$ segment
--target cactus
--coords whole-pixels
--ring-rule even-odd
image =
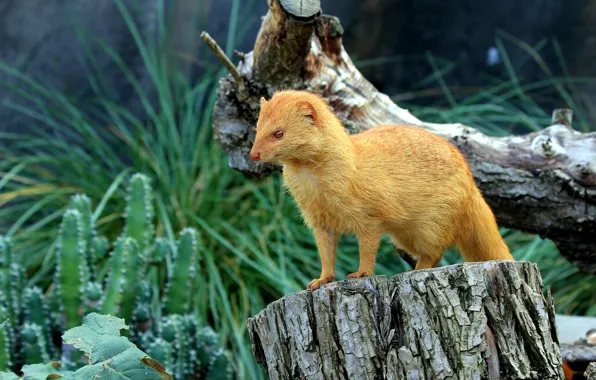
[[[85,244],[85,252],[89,253],[90,245],[91,241],[95,234],[95,228],[92,216],[91,205],[90,199],[86,195],[82,194],[77,194],[72,196],[68,208],[79,211],[81,218],[82,233]],[[88,255],[87,260],[91,263],[90,258]]]
[[[37,287],[33,287],[31,288],[26,288],[24,292],[23,303],[23,318],[25,323],[33,324],[39,326],[45,342],[45,350],[50,356],[55,357],[55,351],[52,342],[51,333],[52,329],[49,311],[41,289]]]
[[[197,331],[196,337],[197,341],[197,363],[200,369],[199,372],[208,379],[233,379],[235,372],[229,353],[220,348],[216,333],[209,327],[205,327]]]
[[[90,259],[89,264],[92,271],[93,275],[91,279],[96,282],[101,284],[104,282],[106,274],[108,270],[108,260],[105,260],[106,257],[109,257],[108,252],[109,242],[107,238],[102,236],[94,236],[91,242],[90,247]]]
[[[24,270],[21,265],[13,261],[11,250],[11,244],[9,239],[0,235],[0,301],[6,306],[7,317],[13,321],[18,321],[20,317],[22,302],[22,291],[24,280]]]
[[[209,380],[222,380],[233,379],[235,375],[235,371],[232,362],[231,356],[228,351],[224,351],[221,347],[213,353],[212,360],[209,364],[205,378]]]
[[[153,239],[154,231],[151,221],[153,213],[151,191],[147,177],[138,174],[132,177],[129,188],[125,229],[118,239],[111,245],[105,237],[96,236],[90,201],[85,195],[73,196],[61,222],[57,245],[54,283],[48,288],[47,297],[39,287],[24,288],[24,271],[11,255],[10,239],[0,237],[0,371],[20,369],[23,365],[60,359],[59,363],[23,367],[23,373],[31,373],[35,370],[65,373],[77,370],[87,365],[89,360],[77,346],[80,342],[75,339],[71,343],[59,341],[59,336],[67,328],[76,331],[84,316],[99,312],[120,317],[131,323],[131,328],[122,333],[130,336],[134,343],[161,362],[176,375],[176,379],[194,378],[198,379],[229,378],[233,372],[229,354],[220,347],[217,337],[211,329],[200,328],[199,321],[193,311],[192,299],[201,285],[194,282],[199,266],[199,234],[195,229],[187,228],[180,232],[177,242],[162,238]]]
[[[37,324],[41,326],[48,325],[47,317],[48,313],[47,306],[43,297],[43,293],[39,287],[33,287],[31,288],[26,288],[24,291],[23,301],[24,307],[24,321]]]
[[[148,344],[147,354],[152,358],[156,360],[161,363],[165,367],[167,372],[173,373],[174,369],[174,348],[171,342],[167,342],[161,338],[157,338]]]
[[[104,259],[107,253],[108,249],[108,243],[109,243],[107,238],[102,236],[94,236],[91,241],[90,252],[91,252],[90,257],[90,264],[94,264]]]
[[[83,309],[84,314],[88,314],[92,312],[96,312],[99,311],[99,305],[103,293],[103,289],[101,284],[96,282],[89,282],[85,288],[84,292],[84,296],[85,302],[83,306],[84,310]]]
[[[57,289],[61,305],[60,305],[66,328],[71,328],[79,325],[82,319],[79,308],[84,300],[84,289],[89,280],[86,247],[87,243],[84,237],[84,224],[79,210],[68,209],[64,215],[59,234],[59,239],[57,256],[56,279]]]
[[[100,309],[103,314],[107,314],[118,315],[126,319],[130,319],[135,302],[137,279],[137,270],[136,265],[138,257],[138,245],[134,239],[121,237],[116,241],[114,250],[112,251],[109,263],[110,269],[106,283],[106,287],[104,295],[100,303],[101,305]]]
[[[12,262],[11,250],[10,241],[7,237],[0,235],[0,268],[7,268]]]
[[[192,228],[185,228],[180,235],[173,260],[173,269],[169,274],[168,283],[166,289],[165,311],[169,314],[183,314],[190,311],[192,296],[193,283],[198,264],[198,232]]]
[[[180,315],[174,314],[166,316],[162,319],[160,328],[161,338],[174,346],[174,360],[175,364],[172,370],[176,378],[186,378],[188,374],[192,373],[193,368],[191,368],[188,358],[189,345],[187,332],[185,326],[184,318]]]
[[[152,191],[149,178],[142,174],[138,173],[132,176],[129,187],[128,192],[127,204],[125,216],[126,221],[125,225],[124,236],[132,238],[137,241],[139,248],[139,252],[143,253],[149,246],[154,234],[154,229],[152,221],[154,215],[153,208],[153,200]]]
[[[12,357],[14,350],[12,335],[12,330],[10,320],[6,318],[7,313],[6,308],[0,305],[0,371],[6,371],[14,365]]]
[[[19,264],[15,263],[11,263],[8,267],[1,270],[0,273],[0,281],[2,284],[0,293],[3,295],[0,298],[7,309],[7,317],[13,321],[18,321],[20,318],[22,307],[22,296],[24,280],[24,268]]]
[[[157,238],[153,244],[152,248],[145,259],[147,263],[148,268],[146,268],[147,272],[147,278],[159,289],[164,288],[167,282],[167,269],[168,267],[167,263],[172,259],[171,252],[172,250],[169,241],[163,238]]]
[[[213,361],[214,351],[218,344],[217,340],[217,336],[213,329],[205,327],[196,332],[197,348],[197,358],[198,366],[205,369],[204,371],[206,374],[206,370],[211,362]]]
[[[47,349],[47,343],[41,326],[35,323],[26,322],[23,326],[20,334],[21,340],[22,360],[24,364],[33,364],[43,362],[48,362],[50,359],[50,355]]]
[[[167,240],[163,238],[157,238],[155,241],[153,250],[150,259],[150,263],[158,265],[164,261],[166,257],[170,256],[171,250],[170,246]]]
[[[138,294],[136,300],[136,307],[133,318],[137,323],[143,324],[147,324],[150,320],[153,313],[152,307],[153,297],[153,290],[151,281],[145,279],[140,282],[138,289]]]

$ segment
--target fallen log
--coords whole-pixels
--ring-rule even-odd
[[[390,278],[379,276],[330,283],[315,291],[303,291],[286,296],[272,303],[246,322],[254,356],[271,379],[472,379],[563,379],[562,361],[556,333],[554,307],[549,293],[543,294],[540,274],[536,264],[523,262],[491,261],[482,263],[469,263],[403,273]]]
[[[368,82],[355,67],[342,44],[342,28],[337,18],[322,14],[319,0],[268,0],[269,10],[263,21],[252,52],[243,55],[237,68],[221,52],[213,49],[232,74],[221,79],[213,115],[214,136],[228,154],[230,167],[253,177],[264,177],[281,168],[249,160],[249,152],[254,137],[260,97],[269,97],[277,90],[287,88],[306,89],[322,95],[350,133],[356,133],[380,124],[412,124],[436,133],[451,142],[463,152],[469,161],[475,180],[495,214],[500,225],[539,235],[554,241],[562,254],[584,271],[596,273],[596,156],[596,133],[581,133],[572,129],[572,113],[568,110],[555,110],[552,125],[540,131],[521,136],[491,137],[463,124],[436,124],[424,122],[398,106]],[[204,32],[203,37],[213,48],[216,44]]]

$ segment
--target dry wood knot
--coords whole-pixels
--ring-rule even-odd
[[[536,153],[546,157],[551,157],[561,153],[565,153],[565,149],[559,144],[557,140],[551,137],[552,136],[538,135],[532,142],[531,146],[533,151]]]

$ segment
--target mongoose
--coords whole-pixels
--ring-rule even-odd
[[[285,185],[295,200],[307,225],[313,230],[322,263],[320,278],[311,281],[308,288],[313,290],[336,279],[335,264],[338,239],[341,234],[354,234],[358,237],[360,262],[357,272],[349,274],[348,279],[373,275],[377,251],[383,235],[388,234],[395,245],[418,259],[415,270],[435,267],[442,257],[445,249],[456,244],[466,261],[514,260],[499,233],[495,217],[475,184],[466,160],[457,148],[441,137],[417,127],[406,125],[380,125],[358,134],[348,134],[341,122],[321,96],[305,91],[286,90],[276,92],[269,101],[262,98],[255,139],[250,154],[252,161],[277,162],[283,165],[283,177]]]

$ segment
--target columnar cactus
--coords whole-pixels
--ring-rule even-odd
[[[145,258],[148,267],[147,269],[147,278],[160,289],[164,288],[167,282],[168,276],[166,263],[172,261],[172,249],[168,240],[164,238],[157,238],[153,244],[153,246],[149,253]]]
[[[189,373],[188,362],[186,359],[187,351],[187,346],[185,326],[182,316],[178,315],[169,315],[162,318],[159,328],[160,335],[163,340],[174,347],[174,358],[173,356],[174,366],[172,372],[176,378],[185,378],[185,375]]]
[[[174,373],[174,368],[175,364],[174,359],[174,348],[172,343],[168,342],[161,338],[156,338],[150,342],[146,351],[148,355],[162,364],[166,369],[168,373]]]
[[[96,236],[90,200],[84,195],[73,196],[61,222],[56,251],[56,265],[53,282],[46,297],[40,288],[35,287],[24,289],[24,271],[11,255],[10,241],[0,236],[0,371],[21,369],[22,365],[60,359],[61,371],[74,371],[88,364],[88,360],[75,344],[59,342],[57,337],[67,329],[77,330],[84,315],[97,312],[123,318],[130,323],[130,329],[123,332],[155,359],[162,363],[179,379],[193,378],[206,379],[232,378],[233,368],[227,352],[221,349],[216,335],[211,329],[200,329],[192,301],[200,285],[195,282],[199,268],[199,235],[196,229],[186,228],[180,234],[176,242],[162,237],[154,240],[152,195],[148,177],[138,174],[132,177],[129,188],[125,227],[120,237],[111,245],[105,237]]]
[[[4,236],[0,236],[0,300],[6,308],[7,315],[13,322],[18,320],[21,310],[22,304],[22,292],[24,280],[24,270],[20,264],[14,262],[11,252],[11,247],[10,240]]]
[[[104,295],[100,302],[101,306],[100,309],[102,314],[118,315],[126,320],[130,320],[134,306],[137,286],[137,268],[134,268],[138,258],[138,246],[135,239],[122,237],[116,241],[114,250],[112,251],[109,263],[110,270],[106,282],[106,287]]]
[[[86,195],[82,194],[77,194],[72,197],[68,208],[73,209],[79,211],[81,218],[81,223],[82,233],[85,244],[85,252],[90,253],[90,244],[95,234],[95,228],[92,216],[91,204],[90,200]],[[86,259],[92,263],[90,255]]]
[[[41,326],[35,323],[26,322],[23,326],[20,334],[21,340],[21,355],[23,364],[27,364],[44,363],[50,361],[50,355],[47,349],[47,344],[45,336]]]
[[[142,333],[146,331],[151,327],[154,317],[154,308],[152,307],[154,295],[154,291],[152,287],[152,282],[146,279],[141,281],[138,288],[138,292],[136,300],[136,305],[132,319],[134,327],[136,327],[137,333]]]
[[[87,242],[85,238],[85,226],[80,211],[73,209],[69,209],[65,212],[61,226],[57,252],[56,283],[59,297],[66,328],[73,328],[81,323],[82,317],[79,308],[84,301],[84,289],[89,280],[89,273],[86,250]]]
[[[51,335],[52,328],[49,311],[43,294],[40,288],[36,287],[31,288],[26,288],[24,292],[23,303],[23,317],[24,323],[39,326],[45,342],[45,350],[50,356],[55,357],[55,351]]]
[[[154,216],[152,191],[149,178],[142,174],[134,174],[131,179],[128,191],[127,205],[125,215],[126,222],[124,232],[125,236],[135,239],[139,247],[139,252],[143,253],[149,247],[154,235],[154,229],[152,221]]]
[[[7,320],[7,312],[4,306],[0,305],[0,372],[6,371],[14,365],[13,357],[14,350],[12,334],[12,327],[8,318]]]
[[[103,292],[103,288],[101,284],[97,282],[89,282],[86,286],[84,292],[84,298],[85,302],[83,306],[83,311],[85,315],[90,313],[99,311],[99,305]]]
[[[204,378],[209,380],[218,379],[233,379],[235,375],[234,369],[230,355],[220,347],[216,333],[209,327],[204,327],[197,331],[196,337],[197,345],[197,364],[199,368],[199,372]]]
[[[12,261],[10,242],[10,240],[6,237],[0,235],[0,268],[5,268],[9,266]]]
[[[90,264],[94,264],[104,259],[107,253],[109,243],[107,238],[102,236],[94,236],[91,242],[90,253],[91,251],[90,258]]]
[[[207,368],[207,373],[205,376],[205,380],[225,380],[223,379],[229,380],[234,379],[235,375],[235,371],[232,364],[232,360],[231,356],[229,352],[220,347],[215,351],[209,364]]]
[[[165,311],[169,314],[184,314],[190,311],[192,295],[193,284],[198,267],[198,232],[192,228],[185,228],[180,234],[173,260],[173,269],[170,273],[166,290]]]
[[[216,334],[210,327],[199,328],[196,318],[189,315],[174,314],[163,317],[158,328],[158,336],[156,337],[151,334],[144,335],[142,345],[150,355],[155,355],[157,360],[162,363],[168,363],[167,369],[178,379],[188,378],[192,375],[199,379],[234,379],[235,370],[229,353],[221,348]]]

